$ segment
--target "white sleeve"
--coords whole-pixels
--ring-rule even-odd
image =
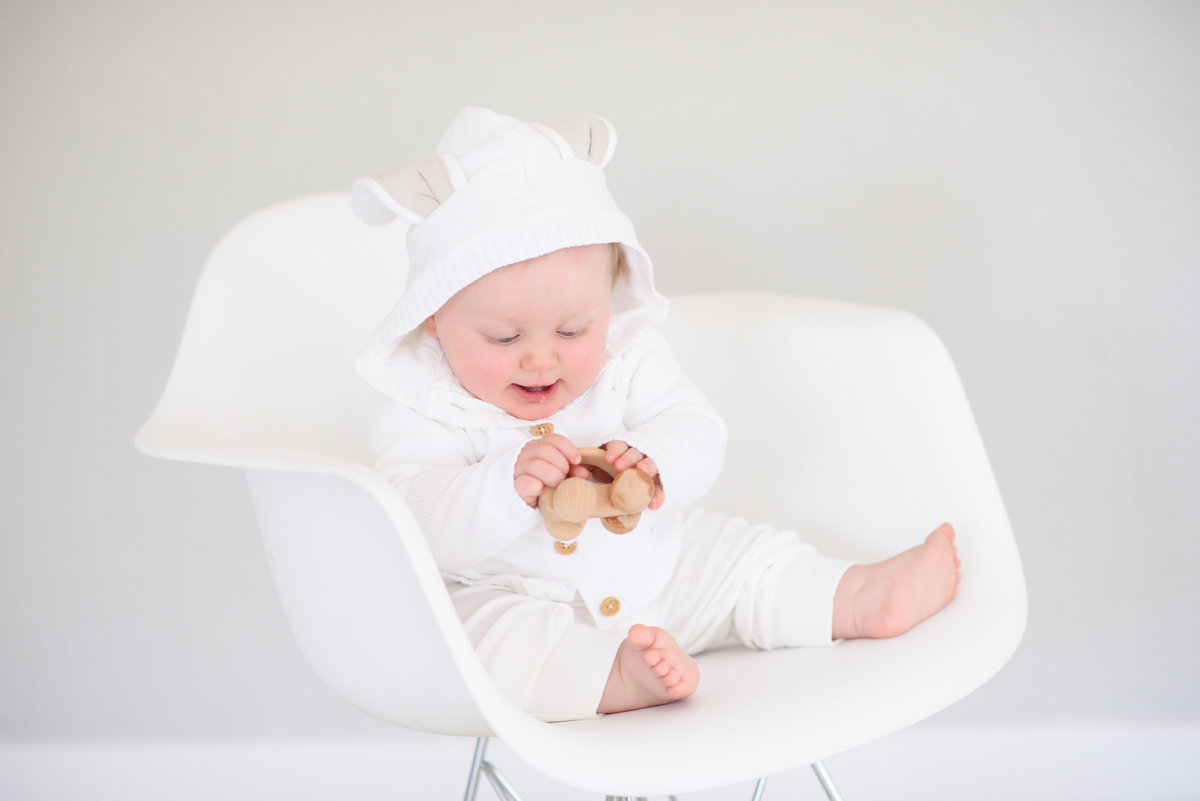
[[[520,449],[479,455],[465,431],[433,421],[398,403],[388,401],[377,411],[371,437],[372,452],[376,455],[375,467],[399,490],[421,528],[440,570],[454,572],[480,561],[505,548],[531,528],[541,524],[539,513],[522,500],[513,487],[514,466]]]
[[[726,424],[699,389],[686,376],[676,362],[665,337],[656,331],[642,336],[626,353],[629,391],[624,423],[626,431],[619,437],[654,460],[658,467],[667,505],[684,506],[694,503],[715,483],[722,467],[727,437]]]

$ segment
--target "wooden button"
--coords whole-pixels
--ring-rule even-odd
[[[610,596],[602,601],[600,608],[603,615],[610,617],[615,615],[620,611],[621,603],[618,598]]]
[[[546,422],[548,423],[543,423],[532,426],[531,431],[532,435],[538,437],[546,436],[554,432],[554,427],[552,423]]]
[[[577,543],[573,541],[571,542],[555,541],[555,548],[558,553],[564,555],[569,555],[575,552],[577,548]]]

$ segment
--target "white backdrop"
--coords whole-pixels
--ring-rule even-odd
[[[655,259],[664,292],[757,288],[909,308],[937,328],[959,365],[1009,506],[1028,574],[1032,613],[1024,646],[999,678],[934,721],[946,725],[1100,719],[1113,722],[1200,721],[1200,590],[1194,578],[1200,555],[1200,377],[1200,4],[1185,2],[632,2],[342,0],[338,2],[6,2],[0,9],[0,203],[0,740],[357,734],[383,731],[318,685],[292,645],[276,604],[239,474],[137,456],[130,441],[162,389],[194,284],[208,251],[225,229],[252,210],[301,193],[345,189],[356,176],[429,151],[460,106],[476,103],[529,119],[592,111],[613,119],[621,137],[609,180]]]

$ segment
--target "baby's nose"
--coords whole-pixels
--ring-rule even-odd
[[[525,351],[522,357],[521,368],[528,371],[536,371],[548,369],[556,365],[557,361],[556,351],[552,347],[544,346],[532,346]]]

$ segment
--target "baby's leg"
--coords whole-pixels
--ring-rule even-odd
[[[699,679],[699,670],[695,660],[680,649],[672,636],[663,629],[635,624],[617,652],[597,713],[615,713],[664,704],[683,699],[696,691]]]
[[[954,529],[948,524],[943,524],[926,538],[925,542],[880,563],[853,566],[847,570],[838,586],[834,601],[833,638],[886,638],[901,634],[940,610],[957,595],[959,562],[954,542]]]

